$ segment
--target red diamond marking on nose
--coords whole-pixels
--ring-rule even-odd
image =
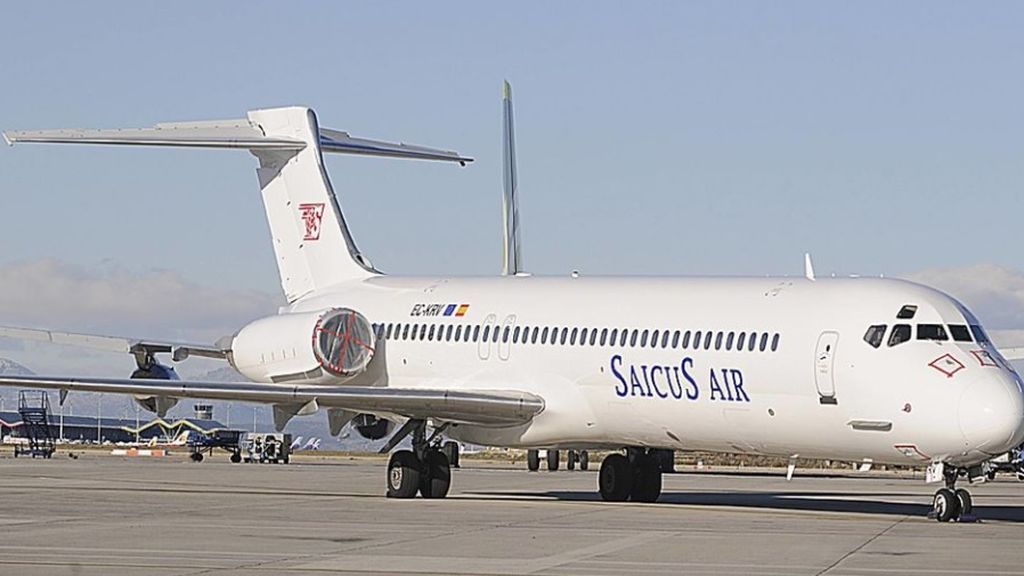
[[[930,363],[928,365],[943,373],[950,378],[954,376],[959,371],[965,368],[964,364],[948,353],[937,358]]]

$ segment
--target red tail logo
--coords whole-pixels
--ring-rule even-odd
[[[299,205],[300,216],[305,226],[305,232],[303,240],[308,241],[316,241],[320,238],[321,223],[325,205],[324,203],[307,203]]]

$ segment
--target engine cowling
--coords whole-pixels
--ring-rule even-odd
[[[130,379],[178,380],[179,377],[173,367],[167,366],[154,361],[143,367],[139,367],[131,374]],[[144,409],[155,413],[162,418],[178,403],[179,399],[167,396],[134,396],[135,401]]]
[[[335,308],[324,311],[280,315],[257,320],[244,327],[232,340],[230,360],[235,369],[252,380],[264,382],[301,382],[335,384],[347,382],[366,371],[375,353],[376,339],[373,327],[366,318],[356,311],[345,308]]]

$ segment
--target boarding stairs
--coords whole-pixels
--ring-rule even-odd
[[[50,406],[48,394],[44,391],[27,390],[19,392],[19,400],[18,411],[22,421],[21,432],[28,444],[15,444],[15,457],[23,455],[29,455],[33,457],[51,458],[55,450],[55,443],[49,419],[49,412]]]

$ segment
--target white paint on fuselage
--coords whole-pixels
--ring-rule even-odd
[[[873,348],[862,339],[870,324],[969,324],[956,301],[939,291],[906,281],[866,278],[808,280],[801,278],[554,278],[550,277],[418,278],[380,276],[340,286],[296,303],[290,312],[306,312],[341,306],[358,310],[376,324],[477,325],[493,314],[497,327],[511,321],[518,327],[691,331],[780,335],[777,351],[723,350],[670,347],[590,344],[490,343],[391,338],[386,342],[389,385],[403,387],[525,390],[543,397],[546,409],[529,424],[508,430],[461,425],[449,429],[452,436],[468,442],[501,446],[645,446],[903,463],[940,459],[961,464],[979,462],[1019,444],[1024,438],[1024,400],[1019,377],[989,344],[912,340],[893,347]],[[821,404],[815,381],[816,345],[823,332],[837,332],[832,375],[836,404]],[[673,373],[685,363],[698,391],[696,399],[674,397],[664,368],[655,371],[658,387],[648,385],[652,366],[669,367],[673,380],[693,395],[690,381]],[[411,316],[418,304],[469,304],[465,316]],[[948,353],[965,367],[950,376],[928,364]],[[907,303],[919,307],[913,320],[896,320],[896,313]],[[987,366],[971,351],[988,352],[997,365]],[[617,356],[616,369],[629,385],[626,395],[612,365]],[[631,384],[631,367],[641,378],[640,388]],[[712,394],[712,373],[723,394]],[[851,422],[869,422],[868,428],[854,429]],[[734,388],[740,374],[743,392]]]

